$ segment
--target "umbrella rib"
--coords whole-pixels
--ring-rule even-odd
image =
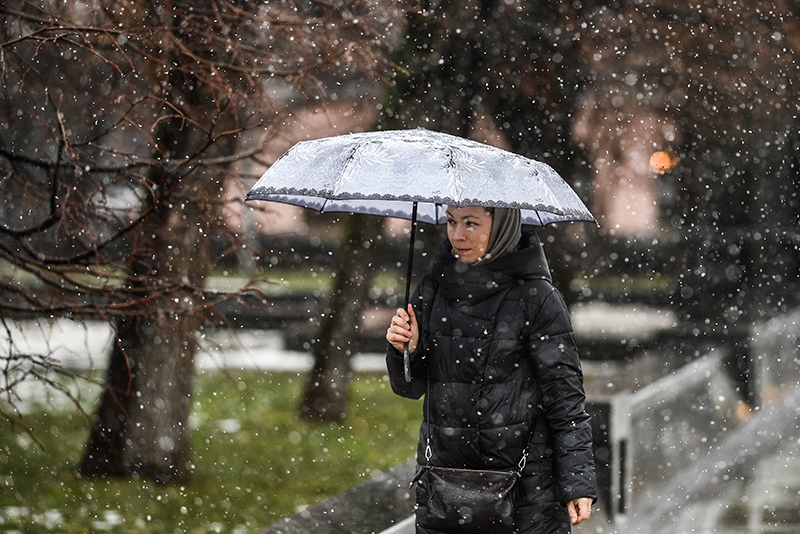
[[[339,197],[338,196],[345,178],[347,176],[350,169],[355,163],[354,162],[356,154],[362,145],[359,143],[352,147],[350,154],[346,157],[345,162],[340,175],[340,180],[334,182],[335,186],[331,192],[331,197],[335,199]]]

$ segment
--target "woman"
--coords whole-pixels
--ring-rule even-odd
[[[468,207],[447,209],[447,240],[414,293],[407,310],[398,309],[387,332],[387,365],[394,392],[413,399],[426,395],[417,461],[425,466],[428,438],[431,452],[430,466],[507,470],[516,467],[527,449],[527,458],[521,480],[523,490],[514,524],[518,533],[566,533],[589,517],[596,493],[589,417],[586,413],[581,369],[567,308],[559,292],[553,287],[544,253],[535,232],[522,232],[519,209]],[[417,533],[430,533],[420,524],[426,512],[424,477],[417,487]],[[411,355],[412,382],[404,378],[402,350],[407,341]]]

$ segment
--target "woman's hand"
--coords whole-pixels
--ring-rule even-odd
[[[416,349],[419,338],[419,330],[416,317],[412,305],[409,303],[407,311],[400,308],[397,309],[396,314],[392,317],[391,324],[387,331],[386,339],[397,351],[404,352],[404,343],[409,342],[409,353],[413,353]]]
[[[576,525],[588,519],[591,514],[591,507],[593,500],[592,498],[577,498],[569,501],[567,504],[568,511],[572,525]]]

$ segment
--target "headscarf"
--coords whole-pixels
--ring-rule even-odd
[[[492,209],[492,228],[487,248],[485,253],[478,263],[483,264],[489,263],[517,249],[521,238],[521,214],[519,209],[497,207]]]

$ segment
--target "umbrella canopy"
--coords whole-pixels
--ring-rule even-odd
[[[446,207],[474,206],[520,208],[523,224],[540,225],[570,221],[597,222],[574,191],[549,165],[485,144],[455,136],[423,129],[355,133],[300,142],[293,146],[266,171],[247,195],[246,200],[266,200],[302,206],[322,212],[348,212],[411,219],[412,223],[405,292],[406,309],[409,301],[416,222],[444,223]],[[405,379],[411,381],[408,345],[404,351]]]
[[[455,136],[423,129],[357,133],[299,142],[290,149],[267,170],[247,195],[247,200],[267,200],[297,205],[323,212],[350,212],[411,219],[417,203],[417,220],[430,223],[444,223],[446,206],[520,207],[523,224],[540,225],[568,221],[596,221],[575,192],[549,165],[485,144]]]

